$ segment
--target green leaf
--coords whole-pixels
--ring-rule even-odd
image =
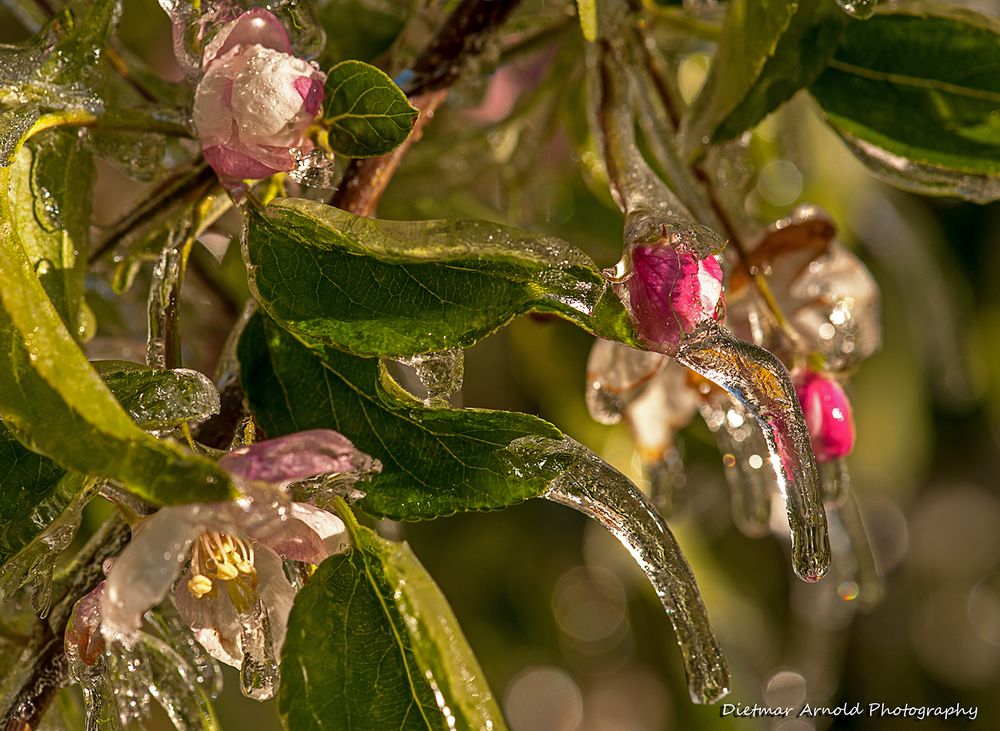
[[[366,528],[353,527],[351,551],[326,559],[297,597],[292,610],[281,663],[282,681],[279,693],[279,709],[288,727],[294,731],[348,729],[355,731],[476,729],[505,729],[504,721],[453,613],[436,584],[405,543],[390,543]]]
[[[245,327],[238,348],[243,388],[256,421],[270,438],[312,428],[331,428],[349,437],[358,448],[382,460],[384,471],[373,480],[361,505],[370,513],[401,519],[428,519],[464,511],[498,509],[541,495],[559,471],[546,464],[522,465],[508,448],[512,441],[525,436],[560,438],[560,432],[547,422],[527,414],[475,409],[430,409],[402,390],[377,359],[357,357],[317,343],[308,347],[267,318],[258,314]]]
[[[7,195],[0,195],[0,417],[23,444],[70,470],[117,479],[141,497],[160,504],[227,499],[235,493],[227,475],[211,461],[191,453],[170,442],[156,440],[133,423],[77,346],[43,287],[12,222],[16,219]],[[9,169],[0,168],[0,192],[9,190]]]
[[[682,144],[687,154],[700,153],[706,145],[730,139],[753,127],[802,88],[806,87],[821,73],[849,19],[831,0],[733,0],[730,5],[721,40],[704,85],[684,121],[681,132]]]
[[[58,516],[71,497],[63,494],[57,489],[66,471],[47,458],[30,451],[18,442],[0,421],[0,567],[31,541],[42,529]]]
[[[10,172],[10,190],[12,222],[25,253],[67,328],[79,339],[84,329],[80,311],[83,300],[91,215],[91,196],[94,168],[91,157],[75,133],[50,130],[38,135],[18,151]]]
[[[33,104],[23,104],[0,112],[0,166],[6,167],[13,163],[18,152],[26,140],[35,123],[39,118],[41,113],[39,107]]]
[[[335,152],[354,157],[370,157],[385,154],[396,148],[409,136],[418,113],[392,79],[379,69],[363,62],[351,60],[342,62],[330,69],[327,76],[323,109],[323,121],[329,128],[329,143]]]
[[[294,332],[361,355],[403,356],[470,346],[522,313],[552,312],[602,337],[638,345],[628,314],[591,260],[565,242],[497,224],[469,220],[404,222],[358,217],[335,208],[306,200],[282,199],[264,209],[249,211],[246,248],[251,284],[259,301],[272,317]]]
[[[218,413],[220,408],[219,395],[213,383],[204,375],[196,371],[185,369],[166,370],[158,369],[126,361],[100,361],[93,364],[95,368],[121,405],[137,425],[145,429],[167,429],[192,421],[200,421]]]
[[[577,0],[577,12],[583,36],[588,42],[594,42],[597,37],[598,24],[597,13],[597,4],[596,0]]]
[[[983,15],[938,10],[926,15],[916,8],[875,15],[868,21],[851,25],[827,70],[810,89],[830,123],[862,160],[896,184],[922,192],[960,195],[982,202],[1000,198],[1000,69],[1000,23]]]

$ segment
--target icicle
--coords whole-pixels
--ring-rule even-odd
[[[168,243],[162,251],[159,259],[154,268],[147,305],[148,331],[146,361],[147,365],[157,368],[175,367],[180,364],[180,354],[175,321],[178,313],[180,280],[182,276],[182,255],[178,247]]]
[[[544,498],[571,507],[596,520],[623,544],[647,575],[672,622],[685,666],[691,698],[696,703],[716,702],[728,692],[730,677],[720,646],[710,627],[707,614],[691,571],[668,527],[653,506],[627,478],[570,437],[556,440],[526,436],[512,443],[509,448],[514,462],[555,463],[562,473],[550,483]]]
[[[247,614],[240,616],[243,622],[241,634],[241,643],[244,656],[240,671],[241,689],[245,696],[262,701],[272,697],[276,689],[278,668],[271,637],[270,624],[266,609],[258,598],[254,605]]]
[[[119,720],[114,690],[106,674],[107,662],[104,642],[100,629],[100,597],[105,583],[101,582],[96,588],[77,602],[66,625],[64,637],[64,648],[69,676],[81,685],[83,691],[86,726],[87,731],[117,729]]]
[[[464,349],[454,349],[434,353],[424,354],[398,359],[401,364],[413,368],[418,379],[427,392],[424,404],[432,408],[449,408],[451,396],[461,390],[464,376]]]
[[[649,484],[651,501],[662,517],[669,518],[681,515],[688,504],[687,478],[679,451],[671,445],[659,459],[643,461],[643,472]]]
[[[37,517],[47,523],[46,527],[12,558],[5,564],[0,580],[0,606],[9,601],[17,590],[30,581],[32,589],[32,604],[39,616],[45,618],[49,611],[52,589],[52,572],[61,554],[73,539],[79,527],[82,517],[82,511],[93,495],[95,481],[76,473],[71,473],[63,477],[56,489],[56,496],[69,496],[68,503],[57,516],[50,516],[38,510]]]
[[[852,565],[856,587],[845,588],[843,581],[838,588],[838,593],[843,600],[850,600],[856,598],[863,609],[870,609],[882,599],[884,592],[882,577],[877,567],[868,535],[857,499],[853,493],[848,489],[836,514],[842,528],[850,544],[850,555],[845,557]],[[850,589],[854,590],[852,596]]]
[[[850,491],[850,476],[844,459],[837,459],[826,462],[819,463],[820,477],[824,502],[827,508],[833,509],[842,506]]]
[[[819,581],[829,569],[830,547],[818,473],[807,428],[788,372],[778,359],[766,350],[739,340],[714,321],[706,321],[684,341],[676,357],[678,361],[725,389],[751,413],[760,424],[786,505],[791,535],[793,568],[799,577],[808,582]]]
[[[222,691],[223,681],[218,662],[212,658],[196,639],[190,628],[179,615],[171,597],[145,615],[147,620],[154,625],[175,653],[194,671],[192,681],[202,687],[210,698],[217,698]]]
[[[144,633],[141,636],[144,663],[139,666],[139,674],[148,689],[150,695],[157,701],[167,714],[176,729],[180,731],[201,731],[218,728],[214,713],[203,690],[199,688],[193,670],[182,657],[163,641]]]
[[[740,404],[731,402],[728,395],[723,395],[724,403],[703,402],[701,409],[706,424],[716,437],[722,457],[727,482],[730,488],[733,520],[738,529],[749,537],[758,538],[768,534],[770,525],[772,486],[777,487],[776,474],[768,457],[768,448],[758,426]]]

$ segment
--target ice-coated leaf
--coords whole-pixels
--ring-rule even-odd
[[[0,417],[22,443],[68,469],[117,479],[138,495],[156,503],[222,500],[232,495],[233,489],[228,477],[209,460],[195,455],[170,442],[156,440],[133,423],[77,346],[45,291],[11,220],[15,220],[7,195],[0,196],[0,406]],[[8,190],[9,169],[0,168],[0,191]]]
[[[245,252],[250,269],[251,286],[266,311],[287,329],[361,355],[406,356],[470,346],[520,314],[534,311],[554,313],[607,338],[638,345],[627,313],[589,257],[561,240],[487,222],[465,220],[406,222],[369,219],[307,200],[285,199],[249,213]]]
[[[926,13],[918,6],[877,14],[863,23],[851,23],[828,67],[810,89],[829,122],[861,160],[895,185],[922,193],[957,195],[982,203],[1000,198],[1000,51],[1000,22],[982,15],[938,9]]]
[[[119,4],[116,0],[95,0],[80,7],[67,8],[57,13],[40,32],[21,45],[0,45],[0,88],[4,88],[4,102],[35,103],[43,107],[54,109],[81,109],[95,112],[101,108],[101,101],[95,90],[100,80],[101,65],[105,56],[103,51],[109,33],[117,21]]]
[[[690,153],[702,149],[705,145],[730,139],[753,127],[771,112],[813,81],[821,73],[849,19],[831,0],[732,0],[719,47],[705,83],[684,121],[681,133],[683,148]]]
[[[166,429],[191,421],[200,421],[218,413],[220,408],[219,395],[213,383],[202,373],[186,369],[169,370],[153,368],[127,361],[100,361],[93,363],[96,369],[122,406],[139,426],[145,429]]]
[[[362,61],[348,60],[340,63],[329,70],[325,85],[325,95],[322,122],[329,127],[329,143],[335,152],[354,157],[370,157],[385,154],[401,144],[410,134],[418,113],[410,104],[405,95],[386,73]]]
[[[70,496],[60,494],[57,488],[65,473],[63,469],[47,458],[32,452],[19,443],[0,421],[0,567],[25,546],[47,525],[54,520],[66,505]]]
[[[94,169],[90,154],[75,135],[58,130],[49,130],[35,137],[18,151],[10,171],[10,193],[12,221],[24,250],[44,288],[66,326],[77,337],[83,336],[80,309],[83,298],[91,214],[91,192]]]
[[[445,597],[405,543],[390,543],[363,527],[352,530],[352,551],[326,559],[297,597],[290,616],[282,660],[282,682],[279,694],[279,709],[288,727],[297,731],[348,729],[355,731],[477,729],[505,729],[504,721],[473,654]]]
[[[5,167],[13,163],[17,154],[40,115],[40,110],[38,106],[33,104],[22,104],[0,112],[0,165]]]
[[[357,448],[382,461],[382,473],[361,487],[368,493],[361,504],[367,512],[399,519],[427,519],[463,511],[498,509],[541,495],[558,472],[541,465],[521,464],[507,448],[512,441],[527,436],[559,438],[561,433],[547,422],[526,414],[474,409],[430,409],[401,389],[377,359],[353,356],[322,344],[307,346],[263,315],[257,315],[247,324],[238,347],[243,384],[252,413],[269,438],[315,428],[331,428],[348,437]]]
[[[730,679],[729,671],[720,646],[710,627],[709,620],[692,572],[668,526],[651,503],[630,480],[570,437],[557,440],[528,437],[511,446],[528,463],[549,463],[561,472],[544,496],[548,500],[572,507],[600,524],[622,544],[645,572],[672,622],[687,676],[690,698],[697,703],[712,703],[728,694]]]

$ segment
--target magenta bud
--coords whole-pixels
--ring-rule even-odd
[[[686,248],[661,243],[654,245],[637,245],[631,252],[631,271],[621,283],[616,284],[616,290],[625,302],[635,322],[639,335],[655,350],[671,355],[676,353],[682,339],[704,321],[722,317],[720,304],[723,300],[722,270],[715,256],[700,257]]]
[[[806,370],[797,372],[794,376],[797,395],[802,408],[816,458],[818,462],[828,462],[844,457],[852,450],[855,439],[855,430],[851,405],[846,393],[837,381],[829,377],[813,371]]]

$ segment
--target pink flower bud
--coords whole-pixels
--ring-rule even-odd
[[[276,17],[266,10],[258,9],[246,13],[222,28],[206,47],[203,59],[204,74],[195,91],[194,122],[207,160],[221,177],[233,180],[262,178],[293,169],[302,155],[313,147],[304,134],[319,112],[324,98],[323,75],[316,65],[292,55],[287,33]]]
[[[101,598],[104,591],[105,581],[101,581],[92,591],[76,602],[65,630],[65,643],[70,646],[70,650],[85,666],[93,666],[106,648],[104,638],[100,630],[102,621],[101,606]]]
[[[802,408],[816,458],[818,462],[828,462],[845,456],[852,450],[855,439],[855,431],[851,406],[848,397],[838,382],[831,378],[815,372],[806,370],[797,372],[794,377],[797,395]]]
[[[719,318],[721,314],[719,306],[723,296],[722,281],[723,274],[719,262],[714,256],[700,257],[689,249],[661,243],[654,245],[639,245],[631,251],[632,272],[616,288],[633,317],[640,336],[656,350],[671,355],[675,354],[682,339],[705,320]]]

